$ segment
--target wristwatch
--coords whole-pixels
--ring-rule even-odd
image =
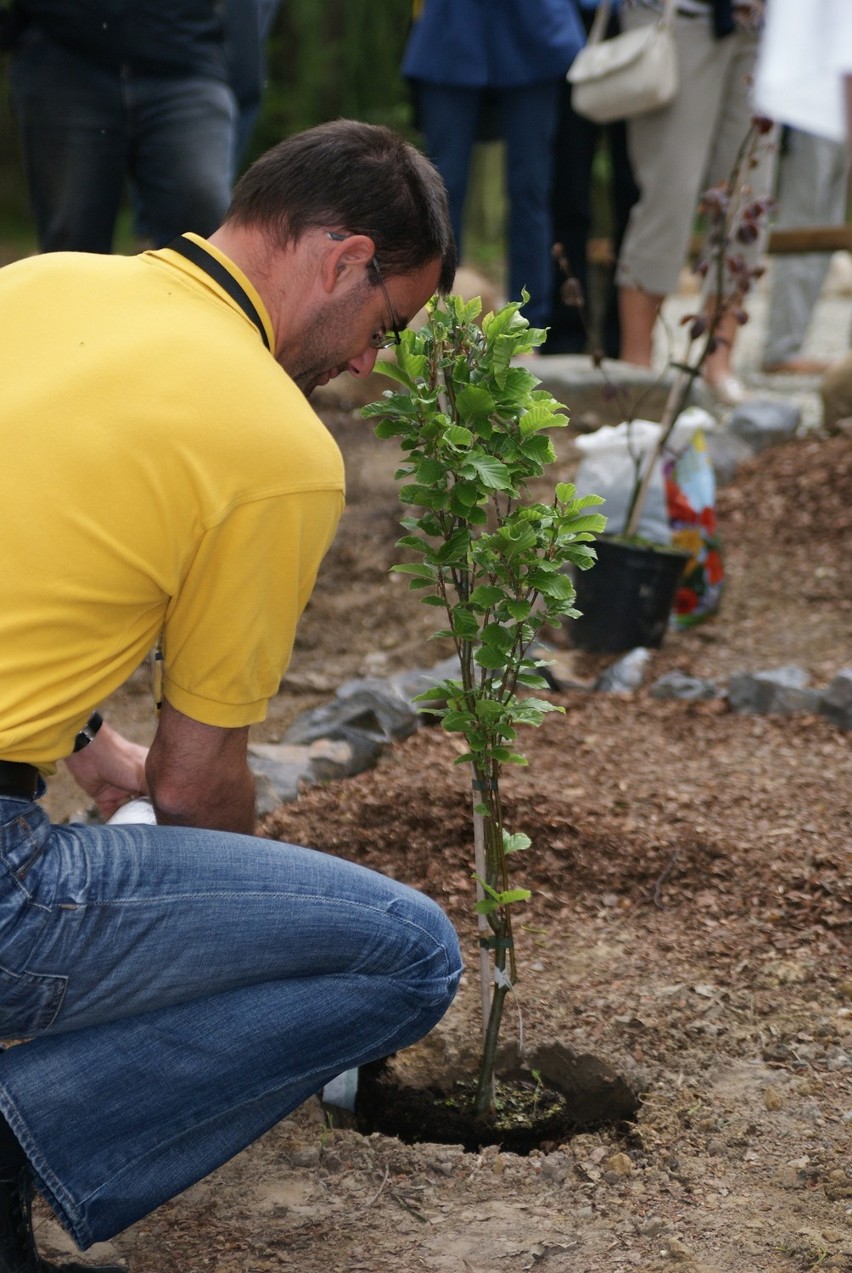
[[[74,753],[81,751],[91,743],[99,731],[103,723],[103,719],[99,713],[96,711],[91,714],[86,724],[76,735],[73,748]]]

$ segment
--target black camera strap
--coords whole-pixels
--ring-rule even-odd
[[[243,288],[218,259],[198,244],[185,236],[180,236],[167,245],[169,249],[182,255],[210,276],[240,307],[257,328],[267,349],[270,349],[267,333],[256,308]]]

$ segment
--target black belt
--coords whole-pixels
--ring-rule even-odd
[[[36,797],[39,786],[39,770],[34,766],[25,763],[5,761],[0,760],[0,797],[5,796],[25,800],[32,800]]]

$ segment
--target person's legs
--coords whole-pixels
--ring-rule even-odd
[[[648,292],[636,287],[621,286],[618,290],[618,305],[621,336],[620,355],[621,360],[639,366],[650,367],[652,363],[653,343],[653,330],[666,296]]]
[[[848,158],[845,143],[792,129],[787,132],[779,163],[777,229],[838,225],[845,220]],[[767,333],[763,354],[763,365],[766,370],[801,370],[816,373],[826,370],[827,364],[802,359],[799,354],[831,261],[827,252],[777,256],[773,261],[771,295]]]
[[[551,201],[554,142],[560,81],[550,80],[538,84],[500,90],[499,95],[503,134],[506,144],[508,213],[509,299],[518,300],[524,287],[531,295],[523,313],[534,327],[546,326],[550,307],[553,234]]]
[[[554,151],[552,210],[554,241],[562,247],[563,266],[553,261],[548,340],[543,348],[544,354],[585,353],[589,343],[589,308],[587,254],[591,220],[591,182],[592,166],[600,130],[596,124],[576,114],[571,107],[571,87],[566,81],[560,88]],[[578,280],[584,312],[577,305],[563,302],[563,287],[568,277]]]
[[[631,211],[639,196],[628,153],[626,121],[617,121],[607,127],[606,135],[609,148],[612,179],[611,200],[613,220],[613,247],[615,262],[619,258]],[[621,328],[619,314],[618,291],[614,284],[614,269],[611,274],[602,321],[602,344],[604,351],[609,357],[618,358],[621,344]]]
[[[454,86],[438,85],[419,81],[417,85],[418,118],[429,155],[439,172],[447,188],[451,221],[460,262],[462,257],[462,238],[464,207],[468,184],[471,155],[476,138],[481,96],[480,89]]]
[[[328,855],[258,839],[185,829],[143,826],[50,826],[37,806],[12,803],[0,865],[0,965],[5,982],[0,1011],[0,1037],[33,1037],[0,1055],[0,1108],[25,1151],[40,1187],[81,1247],[116,1233],[235,1154],[338,1073],[410,1045],[441,1018],[453,996],[461,973],[457,941],[445,916],[432,901],[403,885]]]
[[[13,109],[20,137],[32,209],[41,251],[74,250],[110,253],[122,191],[127,149],[119,76],[80,58],[30,31],[13,57],[10,68],[10,84]]]
[[[221,223],[230,200],[237,109],[233,93],[227,85],[205,78],[158,78],[137,76],[126,79],[125,87],[131,142],[130,169],[145,231],[155,247],[162,247],[187,230],[208,237]]]
[[[679,273],[686,259],[697,204],[707,166],[723,92],[719,47],[725,42],[714,41],[708,20],[678,16],[673,23],[680,68],[680,87],[673,102],[666,108],[630,119],[627,124],[628,146],[632,168],[640,195],[631,212],[618,263],[615,282],[622,291],[619,302],[622,331],[621,357],[649,366],[653,322],[662,299],[677,287]],[[621,19],[626,30],[658,21],[652,11],[627,10]],[[641,303],[640,294],[645,294],[648,304]]]
[[[739,30],[719,42],[718,66],[720,79],[721,99],[705,181],[706,187],[728,181],[750,128],[753,114],[751,88],[759,38],[752,33]],[[745,389],[733,373],[732,364],[734,345],[739,325],[731,315],[727,315],[718,329],[719,340],[716,349],[706,359],[703,371],[704,377],[722,404],[735,406],[747,396]],[[749,187],[747,199],[769,196],[774,188],[777,147],[774,133],[765,136],[754,155],[755,163],[743,177]],[[757,264],[764,251],[769,226],[764,217],[755,242],[744,245],[737,242],[737,252],[751,265]],[[716,301],[709,294],[706,301],[708,315],[712,313]],[[712,270],[707,279],[708,285],[714,276]]]

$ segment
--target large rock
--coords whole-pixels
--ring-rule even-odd
[[[285,735],[285,742],[292,744],[308,744],[319,738],[348,739],[356,732],[379,743],[405,738],[415,730],[418,724],[417,713],[406,698],[390,682],[376,678],[359,678],[342,684],[332,701],[297,718]]]
[[[842,669],[838,672],[822,695],[819,711],[840,728],[848,730],[852,729],[852,667]]]
[[[277,805],[297,798],[302,786],[312,781],[310,752],[309,747],[253,743],[248,747],[248,760],[250,769],[255,776],[255,796],[258,813],[264,815]]]
[[[739,713],[777,714],[814,713],[819,711],[822,699],[819,691],[807,688],[808,673],[796,665],[787,665],[780,668],[753,673],[739,673],[730,677],[728,685],[728,701],[732,709]]]
[[[755,453],[787,440],[795,434],[801,421],[801,412],[799,407],[792,403],[756,399],[744,402],[733,411],[728,424],[730,431],[744,441]]]

